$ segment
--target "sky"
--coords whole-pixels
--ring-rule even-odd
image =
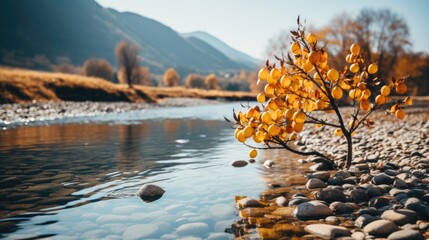
[[[388,8],[403,18],[409,26],[411,42],[415,51],[423,51],[429,53],[429,12],[429,0],[361,0],[357,1],[339,0],[327,0],[323,1],[313,0],[302,1],[276,0],[166,0],[95,0],[104,7],[109,7],[117,10],[133,12],[158,21],[181,33],[196,31],[205,31],[218,38],[232,47],[258,59],[264,59],[266,49],[269,39],[282,31],[291,29],[296,27],[296,20],[298,15],[307,21],[307,25],[318,27],[326,26],[333,17],[342,13],[346,13],[352,16],[356,16],[362,8]]]

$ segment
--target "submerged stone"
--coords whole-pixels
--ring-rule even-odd
[[[144,201],[147,202],[151,202],[157,200],[162,197],[165,192],[165,190],[164,190],[158,186],[151,184],[144,184],[138,191],[136,194],[138,196]]]
[[[352,234],[351,233],[347,228],[336,226],[325,224],[311,224],[305,227],[306,232],[307,231],[314,234],[326,239],[334,239],[340,237],[346,236],[350,236]]]

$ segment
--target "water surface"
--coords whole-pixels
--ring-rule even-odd
[[[234,195],[244,195],[257,198],[267,185],[294,171],[294,163],[282,168],[266,169],[262,166],[263,160],[285,158],[284,153],[274,152],[259,153],[256,163],[243,168],[234,168],[229,164],[235,160],[247,160],[247,149],[233,138],[233,131],[222,117],[231,115],[232,108],[240,109],[240,103],[180,108],[165,108],[89,117],[72,118],[30,123],[36,126],[10,125],[0,132],[0,236],[12,239],[32,239],[45,237],[51,239],[177,239],[190,236],[199,239],[232,239],[233,235],[224,232],[238,219],[234,205]],[[167,191],[162,198],[147,204],[133,194],[145,183],[154,183]]]

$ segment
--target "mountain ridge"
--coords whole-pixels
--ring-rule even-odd
[[[187,38],[192,37],[197,38],[201,40],[206,42],[212,46],[217,49],[225,55],[232,60],[237,62],[241,62],[252,68],[255,68],[260,62],[261,61],[248,55],[238,50],[233,48],[227,44],[211,34],[204,31],[193,31],[195,32],[183,33],[181,35]]]
[[[58,0],[54,1],[46,0],[31,1],[19,0],[0,1],[0,64],[10,66],[24,66],[35,69],[42,69],[52,65],[62,58],[68,58],[73,65],[82,65],[86,59],[95,57],[103,58],[116,67],[116,59],[114,51],[116,44],[125,39],[139,45],[142,65],[150,68],[151,72],[162,74],[167,68],[174,67],[182,74],[193,72],[201,73],[237,71],[244,69],[248,70],[253,69],[250,65],[231,59],[221,51],[206,42],[184,37],[168,26],[157,21],[132,12],[122,12],[109,8],[105,8],[93,0]]]

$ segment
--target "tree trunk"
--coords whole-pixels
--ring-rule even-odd
[[[352,160],[353,156],[353,152],[352,139],[351,134],[345,134],[345,136],[347,140],[348,151],[347,151],[346,168],[349,168],[351,165]]]

